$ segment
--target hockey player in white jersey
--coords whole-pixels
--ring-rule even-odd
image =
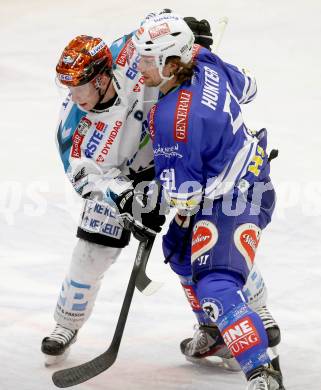
[[[146,130],[147,126],[146,116],[152,104],[158,96],[158,90],[145,90],[143,79],[137,70],[138,58],[129,36],[116,41],[110,50],[102,39],[83,35],[72,40],[64,50],[56,68],[58,81],[70,91],[62,106],[57,133],[57,144],[66,174],[77,192],[85,199],[81,220],[77,233],[79,239],[73,251],[70,267],[62,286],[54,315],[57,325],[52,333],[42,341],[42,352],[47,356],[47,364],[51,364],[65,358],[68,348],[76,339],[78,330],[90,316],[104,273],[117,258],[122,248],[128,244],[131,232],[123,229],[106,203],[91,200],[92,191],[99,184],[104,193],[109,187],[116,188],[119,181],[127,180],[128,185],[139,182],[152,180],[154,176],[152,150]],[[165,216],[145,214],[144,223],[158,231],[158,220],[165,221]]]

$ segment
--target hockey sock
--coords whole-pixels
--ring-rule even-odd
[[[211,320],[218,325],[224,340],[227,346],[240,365],[245,374],[260,366],[270,363],[270,359],[267,354],[268,340],[264,326],[258,314],[252,311],[246,303],[241,291],[242,285],[242,281],[237,275],[232,272],[225,271],[223,272],[217,272],[206,275],[197,283],[197,292],[202,308]]]

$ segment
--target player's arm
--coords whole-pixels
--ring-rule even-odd
[[[214,58],[224,70],[228,78],[231,91],[236,97],[237,101],[241,104],[247,103],[253,100],[257,91],[257,87],[255,77],[246,68],[240,68],[222,61],[219,57]],[[210,50],[213,43],[213,38],[210,25],[208,21],[204,19],[199,21],[193,17],[185,17],[184,19],[194,33],[196,43]]]
[[[159,214],[159,208],[151,207],[149,198],[144,191],[144,188],[134,188],[132,183],[117,167],[109,169],[107,173],[102,173],[101,168],[90,159],[84,158],[70,164],[67,174],[76,192],[84,198],[88,198],[107,203],[114,211],[117,218],[122,221],[125,228],[132,230],[135,235],[143,231],[144,233],[146,227],[154,232],[160,231],[162,225],[165,221],[165,217]],[[156,201],[153,206],[157,205]]]
[[[170,197],[170,203],[180,211],[185,210],[194,213],[201,201],[205,199],[216,199],[231,191],[239,182],[246,172],[248,167],[251,162],[256,150],[257,141],[253,136],[253,141],[244,142],[244,139],[241,134],[235,135],[233,131],[232,117],[222,112],[221,117],[215,124],[210,116],[201,118],[196,114],[193,122],[193,130],[189,129],[190,138],[186,152],[182,153],[183,157],[176,160],[175,166],[171,170],[165,169],[159,176],[164,186],[168,188],[167,192]],[[213,129],[222,129],[216,131]],[[177,153],[181,153],[178,149]]]
[[[228,86],[231,92],[235,97],[239,104],[245,104],[251,102],[255,97],[257,93],[257,85],[256,80],[253,74],[249,70],[235,66],[219,60],[228,80]]]

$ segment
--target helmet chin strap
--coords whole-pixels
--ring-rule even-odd
[[[160,88],[166,84],[169,80],[173,79],[174,75],[169,76],[171,77],[162,76],[160,73],[160,76],[162,80],[158,86]]]
[[[159,69],[159,74],[162,80],[158,86],[157,87],[161,88],[163,86],[169,81],[173,79],[176,75],[176,73],[171,74],[169,77],[163,75],[163,71],[162,73],[163,68],[164,67],[160,68]],[[182,69],[181,67],[178,71],[181,69]]]
[[[101,88],[100,79],[96,79],[95,82],[95,87],[98,93],[99,97],[99,99],[97,103],[95,104],[100,104],[106,95],[111,84],[112,80],[112,76],[113,75],[109,74],[110,79],[108,84],[104,92],[101,92]]]
[[[173,79],[175,75],[176,74],[173,74],[169,76],[168,77],[163,75],[163,71],[164,67],[163,65],[159,65],[158,68],[159,74],[162,80],[158,86],[160,88],[169,81]]]

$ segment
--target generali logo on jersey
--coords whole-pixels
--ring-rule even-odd
[[[116,60],[116,63],[121,66],[124,67],[129,61],[132,57],[135,50],[135,49],[134,45],[131,39],[129,39],[123,48],[120,52]]]
[[[149,116],[149,133],[152,140],[154,140],[155,134],[154,118],[156,109],[156,105],[157,104],[153,105],[150,111]]]
[[[174,123],[174,137],[175,141],[180,142],[187,142],[188,122],[188,118],[191,105],[192,97],[192,92],[185,90],[181,90],[177,102]]]
[[[167,23],[163,23],[161,24],[156,26],[152,28],[148,31],[151,38],[152,39],[158,38],[164,35],[166,35],[170,33],[170,29]]]
[[[231,326],[224,330],[222,333],[223,338],[227,346],[234,356],[237,356],[251,348],[259,344],[261,341],[260,337],[250,318],[251,317],[245,317],[235,323]]]

